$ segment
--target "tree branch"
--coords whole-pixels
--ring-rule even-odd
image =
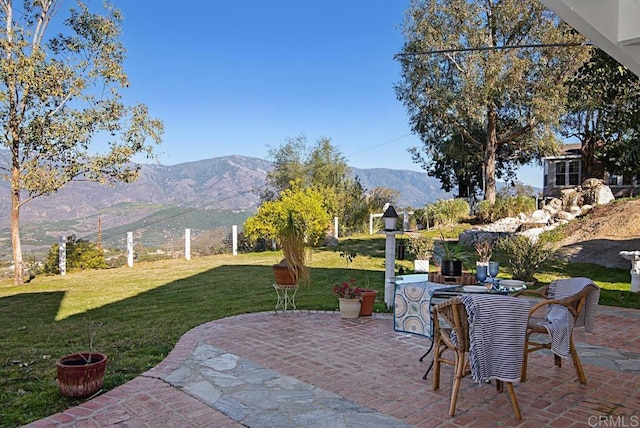
[[[453,57],[450,53],[445,53],[446,56],[461,73],[466,74],[466,72],[458,63]]]
[[[506,143],[513,141],[518,138],[527,133],[533,129],[539,124],[534,120],[530,120],[528,124],[522,127],[517,131],[510,134],[498,140],[497,143],[498,145]]]
[[[458,122],[454,120],[454,125],[458,128],[461,133],[467,140],[476,145],[479,147],[483,147],[483,144],[471,135],[466,128]]]

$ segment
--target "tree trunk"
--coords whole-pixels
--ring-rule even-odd
[[[580,181],[580,185],[585,179],[592,178],[604,179],[604,167],[602,163],[596,159],[595,153],[597,146],[602,143],[596,140],[596,136],[590,135],[582,141],[581,150],[581,157],[582,167]]]
[[[20,236],[20,176],[19,169],[14,165],[12,168],[12,177],[11,184],[12,188],[11,195],[11,235],[13,252],[14,272],[14,285],[22,285],[24,282],[24,272]]]
[[[491,205],[495,204],[496,196],[496,185],[495,176],[496,162],[497,140],[496,130],[497,124],[497,119],[495,111],[491,106],[488,111],[487,136],[486,145],[484,153],[484,199],[490,202]]]

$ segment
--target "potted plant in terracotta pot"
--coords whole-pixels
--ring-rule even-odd
[[[289,212],[285,222],[281,228],[278,235],[278,240],[279,246],[283,254],[283,259],[277,264],[273,265],[275,280],[276,283],[282,285],[289,285],[298,284],[299,282],[308,283],[310,278],[309,269],[306,265],[306,251],[304,233],[301,226],[296,223],[293,212]]]
[[[95,333],[93,327],[89,326],[89,351],[74,353],[61,357],[56,361],[57,381],[61,394],[67,397],[76,399],[89,397],[97,393],[103,387],[106,367],[108,358],[105,354],[93,351],[93,341]]]
[[[319,190],[312,188],[302,188],[298,181],[291,181],[291,188],[282,191],[279,198],[275,200],[263,202],[254,216],[249,217],[245,222],[244,229],[245,235],[252,240],[261,238],[275,240],[283,256],[282,260],[273,266],[276,284],[284,285],[308,284],[310,283],[310,272],[306,262],[307,249],[322,242],[330,223],[330,218],[323,204],[324,196]],[[280,273],[284,273],[285,277],[279,277]]]
[[[429,273],[429,259],[432,257],[434,248],[433,238],[424,234],[415,234],[410,236],[408,248],[409,252],[415,257],[414,262],[414,273]]]
[[[351,319],[358,318],[361,308],[361,301],[362,293],[360,288],[356,287],[356,283],[355,279],[351,279],[338,284],[333,285],[333,293],[337,295],[339,299],[339,307],[342,318]]]

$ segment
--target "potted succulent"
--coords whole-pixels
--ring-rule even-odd
[[[460,241],[455,242],[446,240],[442,234],[438,246],[439,248],[434,251],[440,256],[441,270],[442,276],[462,276],[462,263],[467,260],[468,256],[467,250]]]
[[[333,293],[337,295],[339,299],[339,307],[342,318],[351,319],[358,318],[361,308],[361,302],[362,292],[360,288],[356,287],[356,283],[355,279],[351,279],[338,284],[333,285]]]
[[[76,399],[89,397],[97,393],[102,387],[104,383],[104,377],[108,358],[105,354],[93,351],[94,330],[91,326],[89,329],[89,351],[70,354],[62,357],[56,361],[57,381],[61,394],[67,397]]]
[[[408,250],[415,257],[414,262],[414,272],[419,273],[429,273],[429,259],[433,256],[434,247],[433,238],[424,234],[418,234],[416,235],[410,235],[408,246]]]

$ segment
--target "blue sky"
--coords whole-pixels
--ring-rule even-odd
[[[400,27],[409,0],[325,0],[312,2],[296,0],[253,0],[237,1],[199,0],[186,2],[114,0],[124,15],[123,42],[127,50],[126,68],[132,85],[124,94],[129,101],[147,103],[153,116],[163,119],[165,127],[164,143],[158,148],[160,162],[167,165],[234,154],[265,158],[269,147],[278,147],[288,138],[304,134],[311,143],[325,136],[341,151],[351,166],[359,168],[389,168],[422,171],[413,161],[406,149],[422,144],[411,134],[405,109],[396,99],[392,85],[400,80],[400,66],[393,58],[403,43]],[[541,187],[542,177],[539,168],[521,174],[520,181]]]

